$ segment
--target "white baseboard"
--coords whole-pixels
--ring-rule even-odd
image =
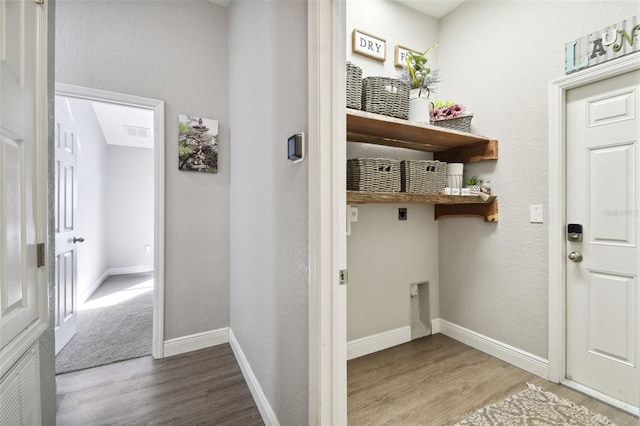
[[[411,341],[411,327],[408,326],[398,328],[357,339],[347,342],[347,360],[349,360],[363,356],[372,353],[393,347]]]
[[[105,280],[109,276],[118,275],[147,272],[152,272],[154,269],[153,265],[142,265],[140,266],[128,267],[116,268],[112,268],[108,269],[97,279],[80,295],[80,299],[77,301],[80,305],[86,302],[100,286]]]
[[[230,345],[248,386],[259,411],[266,426],[278,426],[279,424],[278,420],[258,380],[254,374],[250,365],[232,330],[229,328],[229,341]]]
[[[496,340],[442,319],[434,319],[432,322],[432,331],[434,334],[439,332],[453,339],[461,342],[513,365],[547,380],[548,374],[548,360]]]
[[[87,301],[100,286],[109,275],[108,270],[107,270],[85,290],[78,301],[79,304],[81,305]]]
[[[229,328],[227,327],[218,329],[194,334],[164,341],[164,357],[168,357],[223,344],[229,342]]]
[[[147,272],[151,272],[155,269],[153,265],[141,265],[137,266],[113,268],[108,269],[108,275],[117,275],[130,274]]]

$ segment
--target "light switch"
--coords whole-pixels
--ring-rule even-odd
[[[543,206],[541,205],[530,205],[530,223],[543,223]]]

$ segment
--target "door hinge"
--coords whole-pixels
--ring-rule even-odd
[[[38,244],[37,245],[37,267],[41,267],[45,266],[45,245],[44,243],[40,243]]]
[[[345,269],[339,271],[339,284],[342,285],[346,285],[348,282],[348,271]]]

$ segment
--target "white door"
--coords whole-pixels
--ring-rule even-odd
[[[28,0],[0,0],[0,394],[0,424],[41,424],[39,358],[37,341],[48,326],[48,309],[46,271],[42,266],[46,256],[47,106],[46,64],[47,32],[46,25],[47,5]]]
[[[0,0],[0,97],[0,377],[11,361],[15,362],[39,337],[46,324],[46,313],[40,299],[46,293],[44,272],[37,267],[37,244],[45,242],[45,234],[43,193],[46,176],[38,167],[46,169],[46,165],[38,161],[41,150],[46,144],[46,88],[42,81],[46,67],[43,52],[38,50],[46,47],[45,10],[31,0]]]
[[[567,224],[580,224],[583,228],[583,242],[566,242],[567,262],[567,296],[566,375],[567,379],[634,407],[640,399],[638,363],[640,355],[640,292],[638,286],[639,259],[638,240],[639,223],[640,179],[638,136],[640,132],[640,71],[635,71],[567,91]]]
[[[76,243],[82,242],[84,238],[76,236],[77,178],[77,155],[78,145],[68,98],[56,97],[55,102],[55,253],[55,355],[63,348],[76,333],[77,329],[77,256]]]

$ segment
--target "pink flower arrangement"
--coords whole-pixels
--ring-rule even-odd
[[[431,113],[431,118],[434,120],[447,120],[455,118],[459,116],[464,113],[465,109],[464,105],[456,103],[452,101],[434,101],[434,107]]]

